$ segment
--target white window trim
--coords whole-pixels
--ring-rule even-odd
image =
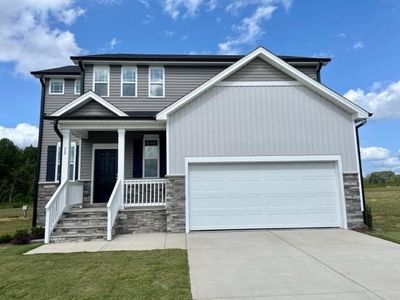
[[[95,91],[95,85],[96,83],[95,78],[95,74],[96,68],[107,68],[108,72],[107,85],[107,94],[106,96],[98,95],[101,97],[109,97],[110,85],[110,66],[100,65],[97,65],[93,66],[93,76],[92,89],[94,93]],[[104,82],[97,82],[100,83],[106,83]]]
[[[145,178],[159,178],[160,176],[160,144],[159,135],[144,135],[143,138],[142,158],[142,177]],[[157,140],[158,145],[157,150],[157,176],[153,177],[147,176],[145,176],[145,142],[148,140]]]
[[[60,152],[61,144],[59,141],[57,144],[56,150],[56,154],[55,173],[55,182],[59,182],[58,177],[58,169],[60,157],[59,158]],[[76,157],[77,143],[75,142],[71,142],[71,148],[73,145],[74,149],[74,154],[73,152],[74,159],[73,168],[72,179],[68,180],[71,181],[76,181],[75,177],[76,175]],[[78,171],[80,168],[80,159],[78,162]],[[71,160],[71,155],[70,158]],[[69,164],[70,166],[70,161]]]
[[[75,95],[79,95],[81,94],[80,92],[82,91],[77,92],[76,87],[77,82],[79,81],[79,89],[81,89],[81,79],[75,79],[74,82],[74,93]]]
[[[166,82],[165,74],[165,70],[164,66],[150,66],[148,70],[148,97],[151,98],[165,98],[165,80]],[[151,70],[160,68],[162,69],[163,79],[162,86],[163,84],[163,95],[161,96],[152,96],[151,94],[151,90],[150,88],[152,83],[151,80]],[[153,82],[159,84],[161,83],[159,82]]]
[[[52,95],[61,95],[65,93],[65,80],[63,79],[50,79],[49,84],[49,94]],[[57,82],[55,81],[62,82],[62,92],[60,93],[55,93],[51,91],[51,86],[52,82]]]
[[[122,66],[121,69],[121,79],[120,96],[123,98],[137,98],[138,96],[137,92],[138,86],[138,70],[136,66]],[[124,82],[123,79],[123,73],[124,69],[127,69],[130,68],[134,69],[136,73],[135,77],[135,81],[133,82]],[[123,93],[123,84],[126,83],[130,83],[130,84],[134,83],[135,85],[135,96],[124,96]]]

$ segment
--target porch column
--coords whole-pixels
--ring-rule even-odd
[[[121,200],[121,208],[123,209],[123,201],[124,193],[123,195],[124,187],[124,182],[125,162],[125,129],[118,129],[118,179],[121,180],[122,187]]]
[[[71,137],[71,133],[70,129],[62,129],[61,132],[63,136],[62,148],[61,155],[61,164],[62,162],[61,169],[61,178],[60,183],[65,182],[63,181],[69,180],[69,174],[70,170],[69,166],[70,158],[70,149]]]

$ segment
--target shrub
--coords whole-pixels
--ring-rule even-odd
[[[30,242],[31,238],[29,232],[28,234],[28,230],[17,230],[13,238],[12,242],[17,245],[22,244],[26,244]]]
[[[34,239],[43,239],[44,237],[44,235],[45,231],[43,227],[32,227],[31,230],[31,238]]]
[[[0,235],[0,244],[10,243],[12,241],[12,237],[10,235],[6,234],[2,235]]]
[[[374,229],[373,224],[373,216],[372,211],[370,205],[366,205],[366,206],[363,213],[364,215],[364,221],[367,226],[369,231],[372,231]]]

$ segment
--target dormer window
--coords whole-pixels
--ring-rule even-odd
[[[124,97],[136,97],[137,93],[137,68],[134,66],[125,66],[121,68],[121,96]]]
[[[149,67],[149,97],[155,97],[153,98],[160,97],[165,97],[165,74],[164,69],[163,67],[159,67],[151,66],[153,67]]]
[[[51,79],[49,85],[49,94],[64,94],[64,80],[59,80]]]
[[[108,97],[109,95],[109,66],[94,66],[93,79],[93,89],[96,94],[100,96],[103,96]]]

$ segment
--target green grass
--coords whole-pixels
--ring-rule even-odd
[[[22,246],[0,246],[0,299],[7,299],[146,299],[191,299],[187,257],[186,251],[182,250],[129,251],[62,254],[21,255],[26,251],[37,246],[31,244]]]
[[[23,213],[20,206],[20,208],[0,208],[0,235],[7,234],[12,235],[19,229],[30,229],[32,225],[32,207],[28,207],[27,218],[23,218]]]
[[[371,207],[374,223],[374,231],[368,233],[372,235],[395,242],[400,243],[400,187],[369,187],[365,189],[366,201]]]

